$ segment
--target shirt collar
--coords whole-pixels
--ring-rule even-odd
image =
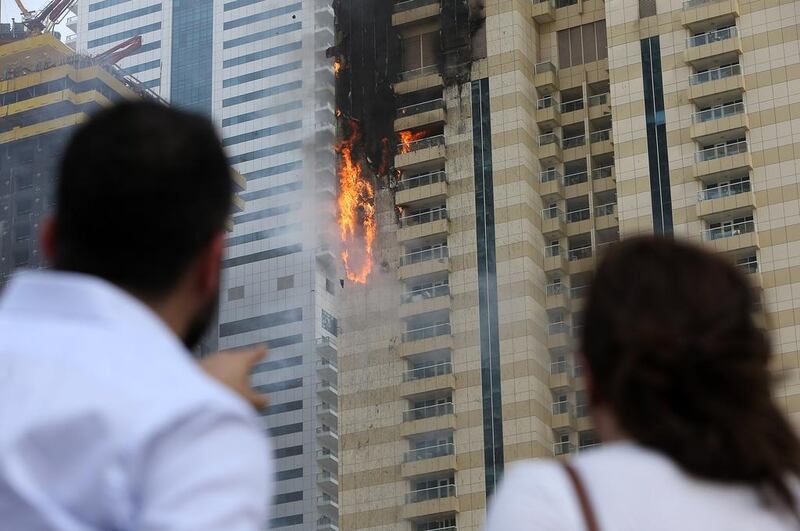
[[[0,300],[0,315],[11,315],[17,317],[25,314],[69,320],[90,321],[108,326],[139,330],[166,337],[176,343],[181,344],[175,335],[155,312],[138,299],[115,285],[98,277],[78,273],[50,270],[17,272],[7,286]]]

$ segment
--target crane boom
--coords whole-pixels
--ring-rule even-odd
[[[132,54],[142,46],[142,38],[140,35],[131,38],[93,57],[93,60],[98,64],[115,64],[122,59]]]
[[[15,0],[15,2],[21,13],[24,19],[32,15],[33,13],[27,9],[24,5],[21,0]]]

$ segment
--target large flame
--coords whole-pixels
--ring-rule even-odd
[[[337,57],[334,61],[333,66],[335,76],[336,75],[338,75],[340,71],[342,66],[342,61],[338,58]]]
[[[337,171],[339,179],[338,214],[338,222],[343,249],[341,255],[348,279],[358,283],[365,283],[372,269],[372,247],[377,231],[375,218],[374,189],[368,179],[363,176],[363,164],[353,156],[353,146],[361,139],[357,122],[351,121],[349,125],[351,129],[351,135],[337,144],[336,150],[339,155],[339,165]]]
[[[408,153],[411,149],[411,142],[418,140],[426,136],[426,131],[417,131],[415,132],[407,130],[398,132],[398,136],[400,141],[398,148],[398,153]]]

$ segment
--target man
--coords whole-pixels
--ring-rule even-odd
[[[229,166],[214,129],[207,120],[151,103],[125,103],[100,113],[78,130],[66,150],[60,169],[55,217],[42,229],[42,247],[54,270],[20,274],[11,281],[0,302],[0,529],[12,531],[84,531],[103,530],[172,531],[254,531],[265,526],[272,468],[267,445],[252,408],[239,396],[206,376],[189,355],[189,349],[200,339],[216,307],[225,229],[233,194]],[[222,362],[225,382],[247,394],[243,367],[265,353],[249,353],[230,366]],[[220,369],[219,359],[208,363],[211,370]]]

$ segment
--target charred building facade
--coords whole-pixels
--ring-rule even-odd
[[[755,3],[742,0],[524,0],[490,0],[485,5],[464,0],[409,0],[393,3],[346,0],[336,4],[337,43],[331,52],[343,66],[337,81],[340,140],[353,122],[361,125],[358,150],[372,189],[372,200],[355,212],[375,220],[371,251],[374,268],[364,282],[348,282],[340,302],[340,529],[480,530],[489,498],[509,461],[533,457],[567,456],[599,443],[587,412],[586,380],[574,349],[583,324],[582,311],[592,268],[607,246],[630,234],[662,233],[701,242],[739,264],[762,293],[776,348],[775,370],[783,376],[775,396],[794,418],[800,413],[800,366],[795,313],[800,304],[791,287],[797,271],[797,163],[791,147],[800,140],[791,125],[800,92],[792,88],[800,77],[792,2]],[[766,51],[779,62],[757,60]],[[384,164],[387,142],[390,155],[388,170]]]

